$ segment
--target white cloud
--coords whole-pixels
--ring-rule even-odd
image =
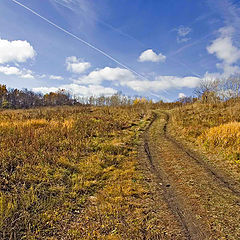
[[[98,96],[104,95],[106,96],[110,96],[118,92],[117,91],[117,90],[108,87],[104,87],[100,85],[94,85],[84,86],[76,84],[70,84],[68,85],[62,85],[59,87],[58,88],[54,87],[49,87],[51,88],[45,87],[33,88],[32,90],[35,92],[40,92],[44,94],[51,92],[55,92],[59,90],[60,89],[64,89],[69,92],[73,95],[76,95],[81,97]]]
[[[10,65],[4,66],[0,66],[0,72],[6,75],[17,75],[21,77],[22,78],[30,79],[34,79],[34,77],[32,71],[25,69],[26,68],[21,69],[18,63],[22,63],[27,61],[29,59],[33,59],[36,54],[36,53],[33,47],[26,41],[19,40],[11,41],[0,39],[0,64],[14,62],[16,67],[8,66]]]
[[[17,40],[15,41],[11,41],[0,39],[0,64],[12,62],[26,62],[28,58],[29,59],[33,59],[36,54],[36,53],[33,47],[26,41]]]
[[[141,55],[139,57],[138,61],[140,62],[144,62],[148,61],[153,62],[165,62],[166,58],[166,56],[165,56],[161,53],[158,54],[153,51],[152,49],[149,49],[141,53]]]
[[[49,78],[53,80],[61,80],[65,79],[61,76],[52,75],[51,74]]]
[[[100,84],[104,81],[127,81],[134,80],[135,78],[135,76],[129,70],[117,67],[118,68],[114,68],[106,67],[105,68],[93,71],[87,75],[81,77],[77,80],[74,80],[74,83],[81,84]]]
[[[35,78],[32,74],[28,73],[26,74],[21,75],[21,78],[28,79],[34,79]]]
[[[21,78],[28,79],[35,79],[34,74],[31,70],[23,68]]]
[[[29,79],[33,79],[35,78],[32,71],[24,68],[22,69],[16,68],[18,67],[6,66],[0,66],[0,73],[2,73],[6,75],[16,75],[20,77],[21,78]]]
[[[20,72],[19,68],[15,67],[4,66],[0,66],[0,72],[6,75],[21,75],[21,70]]]
[[[85,97],[95,95],[95,96],[106,95],[108,96],[117,93],[117,90],[111,87],[105,87],[101,85],[102,82],[107,81],[117,86],[127,87],[136,92],[143,94],[143,93],[148,94],[155,95],[160,91],[164,91],[172,89],[191,88],[197,87],[200,81],[200,78],[194,77],[187,77],[165,76],[158,76],[153,79],[155,80],[142,80],[136,76],[130,71],[119,67],[115,68],[107,67],[93,71],[87,75],[81,77],[77,80],[73,80],[72,84],[61,85],[58,87],[42,87],[32,89],[36,92],[40,92],[45,93],[52,91],[54,92],[60,89],[64,89],[74,95]]]
[[[221,0],[220,2],[219,0],[217,5],[215,1],[208,1],[209,6],[216,12],[221,16],[221,23],[224,22],[226,26],[231,26],[235,28],[235,29],[239,29],[240,23],[240,11],[239,4],[237,4],[237,1],[229,0]],[[237,37],[236,41],[237,40],[240,38],[236,36]]]
[[[35,92],[45,94],[51,92],[56,92],[60,89],[62,88],[52,87],[38,87],[36,88],[31,89]]]
[[[187,96],[183,93],[179,93],[178,98],[181,99],[185,98]]]
[[[80,95],[78,96],[83,96],[85,97],[95,95],[93,96],[98,96],[102,95],[109,96],[114,94],[117,93],[117,90],[114,89],[109,87],[104,87],[100,85],[94,85],[84,86],[75,84],[72,84],[68,85],[62,86],[63,88],[68,90],[69,91],[73,94]]]
[[[234,32],[234,28],[232,27],[225,27],[220,29],[219,30],[220,36],[212,42],[212,44],[207,47],[207,51],[211,54],[214,54],[221,62],[222,63],[217,63],[216,66],[221,69],[223,69],[223,74],[224,76],[228,76],[235,73],[239,73],[240,72],[240,68],[236,65],[235,65],[240,59],[240,49],[233,44],[232,36]]]
[[[148,91],[152,92],[165,91],[170,89],[189,88],[193,88],[197,87],[200,81],[200,78],[196,77],[182,77],[184,78],[173,76],[157,76],[154,81],[146,80],[144,81],[136,79],[137,80],[121,82],[121,85],[126,86],[127,86],[135,91],[140,92],[146,92]]]
[[[194,88],[199,85],[200,78],[196,77],[187,77],[165,76],[158,76],[153,79],[155,80],[142,80],[140,79],[127,69],[119,68],[120,67],[115,68],[105,67],[106,68],[96,70],[74,81],[75,84],[86,85],[100,85],[104,81],[114,82],[114,85],[126,86],[133,90],[137,92],[152,92],[165,91],[170,89],[183,88],[183,87],[190,88]]]
[[[72,57],[67,57],[66,60],[67,70],[70,72],[79,74],[85,72],[89,67],[90,69],[91,65],[89,62],[86,62],[81,59],[79,59],[75,56],[70,56]]]
[[[218,68],[223,70],[223,74],[222,72],[221,77],[228,77],[232,75],[240,73],[240,67],[236,65],[232,65],[224,63],[218,63],[216,64],[217,68]]]
[[[236,62],[240,59],[240,49],[239,49],[233,45],[232,40],[230,36],[222,36],[213,41],[211,45],[207,47],[208,52],[211,54],[215,54],[218,59],[223,61],[228,64],[232,64]]]

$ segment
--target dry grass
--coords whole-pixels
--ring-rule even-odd
[[[223,124],[217,127],[214,127],[207,130],[201,135],[200,136],[197,140],[199,143],[203,144],[204,147],[210,151],[215,152],[215,153],[220,150],[225,156],[232,159],[238,164],[240,164],[240,122],[230,122],[232,123]]]
[[[240,151],[239,147],[240,131],[240,107],[239,102],[225,102],[227,103],[207,104],[196,103],[177,108],[171,111],[172,115],[171,119],[172,133],[178,138],[190,143],[191,147],[196,146],[201,151],[205,151],[209,156],[208,160],[215,166],[231,175],[235,178],[240,180],[240,166],[239,161]]]
[[[146,111],[136,107],[116,108],[104,107],[98,108],[76,107],[61,107],[57,108],[46,108],[31,110],[0,111],[0,233],[0,239],[127,239],[136,239],[141,237],[143,229],[147,227],[151,230],[151,218],[145,220],[144,211],[147,206],[146,197],[148,191],[143,185],[141,175],[136,169],[137,162],[136,145],[139,136],[149,120],[149,116]]]

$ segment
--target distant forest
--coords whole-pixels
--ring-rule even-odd
[[[124,96],[120,94],[116,94],[107,97],[105,96],[93,97],[95,96],[87,97],[74,97],[68,92],[63,89],[56,92],[51,92],[46,94],[36,93],[27,89],[20,90],[16,89],[8,89],[6,85],[0,85],[0,108],[7,109],[24,109],[37,107],[48,106],[56,106],[69,105],[67,106],[76,105],[89,105],[102,106],[106,105],[109,106],[130,105],[137,101],[138,102],[152,102],[145,99],[138,100],[140,99],[132,99],[128,97]]]
[[[56,92],[51,92],[46,94],[36,93],[27,89],[20,90],[16,89],[10,89],[3,85],[0,84],[0,109],[23,109],[46,106],[80,105],[101,106],[124,106],[140,104],[153,104],[152,100],[141,97],[129,97],[118,93],[111,96],[103,96],[77,97],[72,95],[64,89],[60,89]],[[198,87],[194,91],[194,96],[180,98],[170,103],[165,103],[161,100],[157,102],[153,105],[171,105],[173,106],[186,104],[190,104],[197,101],[204,103],[214,103],[230,101],[240,101],[240,73],[227,78],[217,79],[202,79]]]

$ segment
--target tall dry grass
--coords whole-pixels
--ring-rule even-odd
[[[10,110],[0,112],[0,239],[98,239],[110,237],[120,240],[123,235],[130,239],[133,236],[140,236],[143,227],[138,220],[144,218],[144,206],[143,201],[146,191],[142,184],[141,176],[136,169],[136,144],[140,133],[147,123],[149,117],[146,111],[138,107],[102,107],[98,108],[82,107],[58,107],[29,110]],[[144,224],[151,228],[146,220]]]
[[[197,141],[201,144],[208,150],[213,152],[217,152],[220,151],[228,158],[233,159],[236,163],[240,165],[240,122],[232,122],[225,124],[221,124],[220,126],[214,127],[207,130],[199,137],[198,137]]]
[[[196,103],[183,106],[172,110],[171,113],[172,132],[178,133],[178,137],[189,142],[210,154],[209,161],[227,173],[240,181],[240,165],[239,161],[240,151],[239,145],[240,131],[240,106],[239,101],[231,101],[226,102],[220,102],[216,104],[208,104]]]

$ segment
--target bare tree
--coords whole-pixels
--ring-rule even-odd
[[[195,90],[194,92],[195,94],[202,102],[207,103],[214,103],[220,100],[219,99],[218,93],[221,85],[221,81],[220,79],[212,78],[205,78],[201,80],[199,85]]]
[[[237,74],[233,75],[226,79],[225,82],[224,87],[228,94],[229,98],[236,98],[240,97],[240,74]]]

